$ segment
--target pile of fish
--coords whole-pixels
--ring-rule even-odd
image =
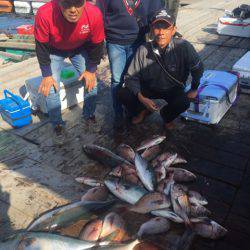
[[[138,232],[138,238],[145,234],[156,234],[165,232],[170,229],[170,221],[177,223],[182,223],[196,234],[206,238],[215,239],[222,237],[227,233],[226,229],[214,221],[208,218],[211,213],[205,206],[209,203],[201,194],[196,191],[190,190],[184,183],[192,182],[196,180],[196,176],[191,172],[178,166],[182,165],[188,162],[177,153],[173,152],[162,152],[160,145],[166,138],[165,136],[156,136],[144,141],[134,151],[129,145],[123,144],[119,145],[116,149],[116,154],[105,148],[95,145],[84,145],[83,150],[89,157],[99,162],[112,168],[111,172],[107,175],[104,181],[99,181],[86,177],[77,177],[76,181],[93,187],[86,192],[81,199],[84,201],[105,201],[110,193],[119,199],[129,204],[127,207],[129,211],[144,214],[149,214],[157,216],[142,224]]]
[[[209,219],[210,212],[205,206],[208,202],[202,195],[195,191],[189,189],[183,183],[196,181],[196,177],[193,173],[178,166],[187,162],[176,152],[162,152],[161,143],[165,140],[165,136],[155,136],[143,142],[134,151],[130,146],[123,144],[117,147],[116,154],[105,148],[95,145],[84,145],[83,150],[91,158],[111,167],[111,170],[102,181],[85,176],[76,178],[78,182],[91,186],[85,193],[79,201],[47,211],[36,219],[23,231],[4,242],[0,243],[0,250],[48,250],[52,249],[65,250],[78,249],[76,250],[90,249],[103,250],[107,249],[114,250],[156,250],[163,249],[172,250],[187,249],[187,242],[191,242],[195,234],[206,238],[217,239],[225,235],[227,230],[214,221]],[[170,221],[185,225],[187,229],[182,236],[165,242],[164,248],[155,242],[144,240],[153,235],[157,235],[169,232],[172,226]],[[127,227],[128,222],[122,217],[123,211],[134,214],[141,214],[147,218],[138,228],[135,234],[130,232]],[[81,220],[85,222],[76,238],[63,235],[61,230]],[[170,234],[164,235],[166,239]]]

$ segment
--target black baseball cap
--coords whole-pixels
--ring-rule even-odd
[[[167,22],[171,25],[175,24],[173,17],[169,14],[168,10],[164,8],[164,9],[159,10],[155,13],[153,17],[152,16],[151,25],[152,25],[159,21],[163,21]]]

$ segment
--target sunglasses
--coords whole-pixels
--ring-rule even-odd
[[[74,7],[78,8],[83,6],[85,2],[85,0],[77,0],[73,1],[67,0],[62,0],[60,1],[60,5],[61,5],[63,9],[68,9],[72,7]]]

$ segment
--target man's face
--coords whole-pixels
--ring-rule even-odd
[[[79,1],[79,3],[75,4],[71,4],[70,1],[67,1],[61,0],[60,5],[61,10],[64,17],[68,22],[75,23],[79,20],[82,14],[84,7],[84,5],[86,1]]]
[[[152,28],[153,30],[154,39],[158,45],[159,47],[164,48],[170,43],[171,39],[175,33],[176,31],[176,30],[175,26],[165,21],[161,21],[161,20],[153,24]]]

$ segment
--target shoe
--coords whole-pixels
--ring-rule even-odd
[[[56,125],[54,129],[52,138],[53,142],[54,145],[58,146],[62,146],[66,141],[66,132],[64,126],[63,126],[59,124],[57,125]]]
[[[135,125],[140,123],[144,121],[145,117],[149,115],[150,114],[152,113],[148,110],[146,109],[142,111],[138,114],[138,115],[132,118],[132,124],[133,124]]]
[[[84,118],[83,116],[83,120],[84,130],[85,128],[88,132],[93,133],[97,133],[101,131],[101,129],[100,125],[96,120],[95,116],[94,115],[88,118]]]

